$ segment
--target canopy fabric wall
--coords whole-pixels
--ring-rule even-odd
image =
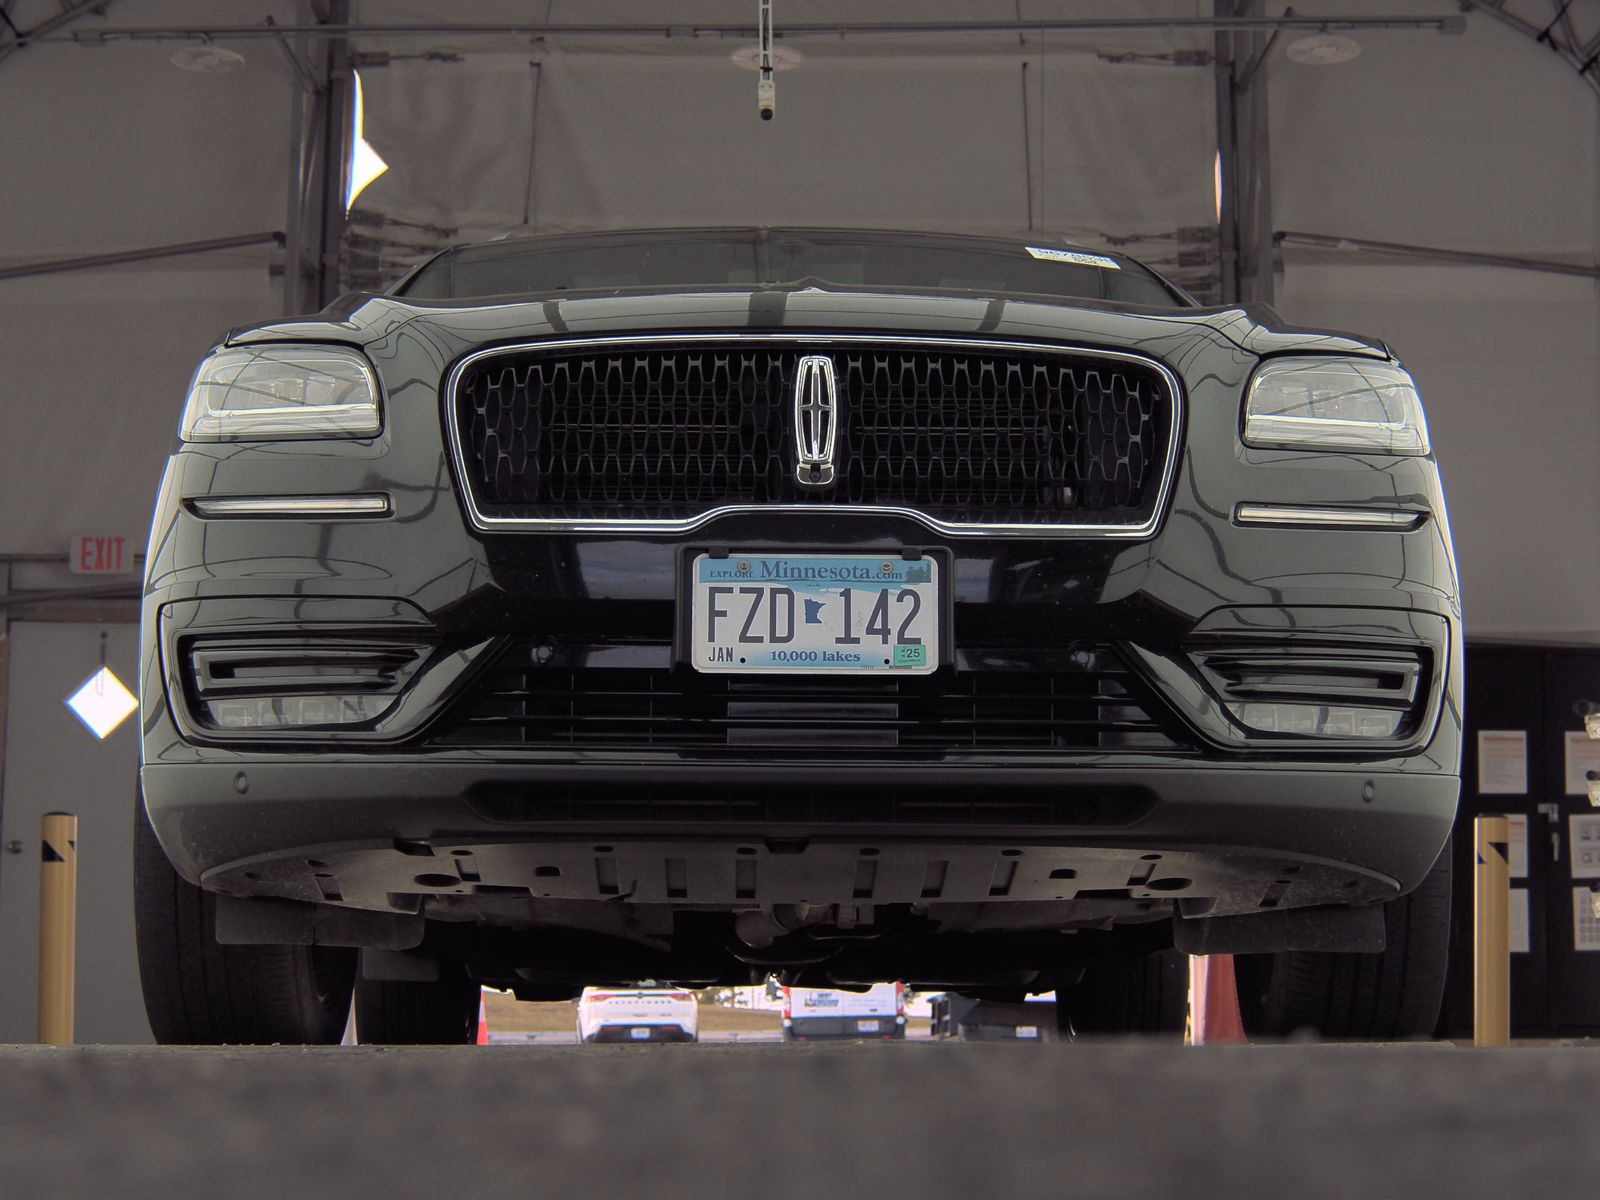
[[[354,44],[367,102],[366,136],[391,167],[360,199],[344,253],[354,281],[376,284],[446,240],[516,231],[752,222],[933,228],[1118,240],[1159,265],[1203,279],[1215,271],[1215,89],[1208,32],[1124,31],[1077,35],[1033,31],[964,37],[893,34],[785,41],[800,59],[779,74],[777,119],[758,121],[754,73],[734,60],[750,39],[729,37],[437,38],[362,36]],[[1600,458],[1600,306],[1592,280],[1304,252],[1289,245],[1277,279],[1277,306],[1289,320],[1382,335],[1420,378],[1452,502],[1472,634],[1600,641],[1596,458]],[[1287,32],[1262,70],[1269,97],[1274,227],[1595,264],[1600,133],[1596,95],[1545,49],[1477,12],[1461,37],[1400,30],[1357,32],[1361,56],[1340,66],[1307,67],[1286,58]],[[177,42],[39,43],[0,61],[0,264],[283,228],[289,191],[289,109],[295,73],[272,40],[229,42],[247,61],[230,75],[191,75],[168,63]],[[72,533],[143,523],[195,358],[231,325],[278,314],[281,255],[258,249],[155,266],[0,282],[0,552],[58,552]],[[777,21],[914,21],[1211,14],[1210,0],[1080,4],[1060,0],[778,0]],[[448,21],[661,22],[663,6],[608,0],[531,5],[497,1],[450,5]],[[216,6],[185,0],[121,0],[71,28],[218,22]],[[1447,0],[1327,0],[1317,13],[1459,15]],[[754,0],[697,0],[669,6],[682,24],[752,22]],[[354,7],[360,22],[441,20],[436,6],[363,0]],[[296,4],[230,5],[227,22],[296,21]],[[1579,27],[1600,29],[1600,0],[1575,0]],[[24,26],[54,6],[23,0],[10,10]]]
[[[1370,332],[1386,339],[1419,380],[1450,504],[1470,636],[1600,641],[1600,290],[1592,279],[1358,254],[1299,250],[1285,246],[1275,306],[1295,322]],[[1274,225],[1286,229],[1594,265],[1600,216],[1600,106],[1593,91],[1557,63],[1548,49],[1491,22],[1474,20],[1460,37],[1361,37],[1362,55],[1335,67],[1307,68],[1279,59],[1270,64]],[[1572,11],[1592,29],[1600,6],[1579,3]],[[1374,4],[1317,5],[1319,11],[1372,12]]]

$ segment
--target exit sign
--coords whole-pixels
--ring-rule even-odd
[[[119,535],[83,535],[72,539],[69,555],[69,567],[73,573],[83,574],[123,575],[134,571],[133,556],[127,537]]]

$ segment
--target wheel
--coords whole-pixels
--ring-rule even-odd
[[[215,897],[178,876],[154,835],[141,794],[137,797],[134,838],[134,907],[137,953],[146,1011],[153,1034],[160,1044],[338,1044],[346,1026],[357,959],[356,950],[334,947],[222,945],[215,940]]]
[[[1189,974],[1187,957],[1172,949],[1151,954],[1118,956],[1088,965],[1079,984],[1058,992],[1057,1021],[1062,1032],[1077,1036],[1150,1035],[1181,1038],[1187,1014]]]
[[[472,1044],[477,1037],[481,986],[466,975],[443,966],[440,979],[433,982],[391,981],[359,979],[355,986],[355,1021],[358,1040],[363,1044]]]
[[[1442,1003],[1448,962],[1451,889],[1451,848],[1448,842],[1419,888],[1384,905],[1386,949],[1378,954],[1289,952],[1237,958],[1241,1013],[1247,1034],[1278,1039],[1307,1031],[1325,1039],[1355,1041],[1424,1039],[1433,1035]]]

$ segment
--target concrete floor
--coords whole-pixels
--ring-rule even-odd
[[[1331,1197],[1489,1198],[1595,1195],[1600,1187],[1600,1048],[1561,1047],[1485,1052],[1439,1047],[1344,1048],[1307,1046],[1187,1049],[1136,1043],[1031,1046],[902,1042],[898,1045],[249,1049],[0,1048],[0,1194],[31,1200],[221,1197],[238,1200],[330,1195],[441,1200],[751,1197],[995,1198],[1129,1195],[1238,1200]]]

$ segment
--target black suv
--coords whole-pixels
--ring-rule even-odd
[[[848,987],[890,980],[999,998],[1055,989],[1075,1031],[1167,1030],[1181,1025],[1185,953],[1238,953],[1246,1023],[1256,1034],[1425,1035],[1439,1007],[1460,744],[1460,612],[1444,499],[1413,382],[1380,341],[1289,328],[1264,307],[1203,308],[1132,259],[1064,246],[964,237],[760,228],[521,238],[445,251],[383,295],[350,296],[316,317],[234,331],[198,368],[155,512],[144,601],[137,916],[147,1009],[161,1041],[335,1041],[351,1003],[365,1041],[470,1039],[480,983],[543,1000],[640,980],[723,986],[775,974],[793,986]]]

